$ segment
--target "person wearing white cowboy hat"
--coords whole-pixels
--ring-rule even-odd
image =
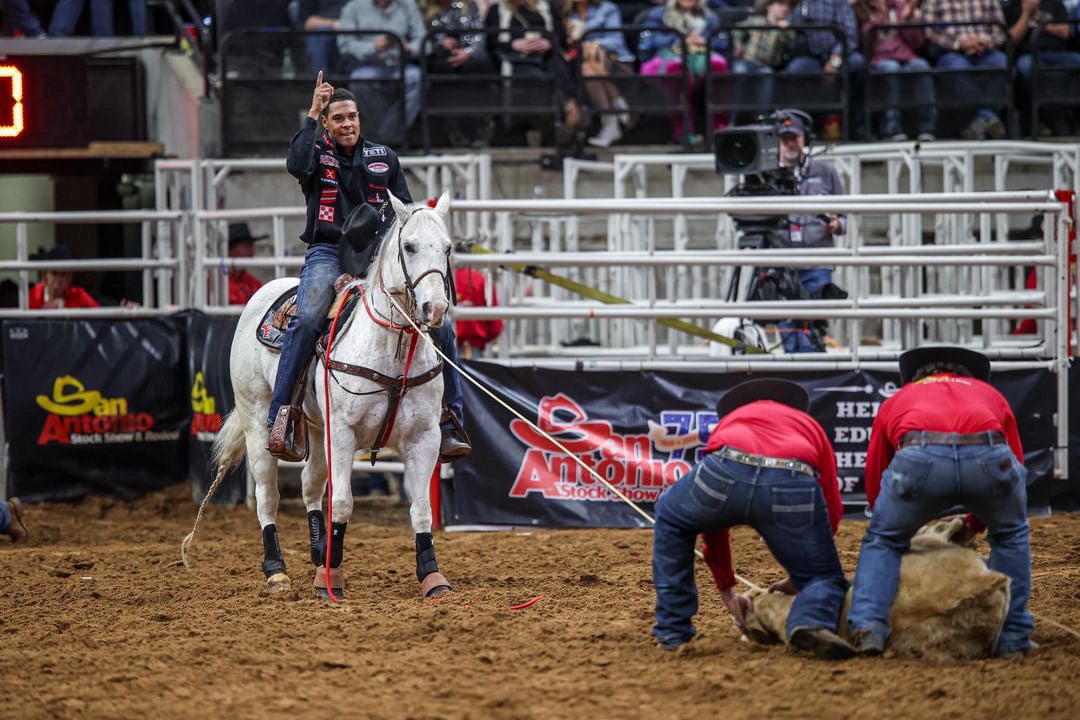
[[[796,383],[775,378],[746,381],[724,394],[716,407],[720,419],[710,436],[703,459],[661,495],[657,502],[652,565],[657,601],[653,633],[662,649],[673,650],[690,640],[696,633],[691,621],[699,606],[694,577],[694,544],[698,534],[705,535],[705,556],[724,603],[740,628],[744,629],[750,600],[735,592],[729,528],[748,524],[758,532],[790,577],[770,588],[796,594],[786,627],[790,646],[825,659],[846,659],[855,652],[837,633],[847,586],[833,538],[843,512],[837,479],[835,453],[821,425],[809,415],[810,401],[807,392]]]
[[[864,473],[867,500],[874,512],[861,546],[848,621],[856,651],[869,655],[882,654],[890,631],[888,619],[899,580],[901,556],[916,531],[926,522],[959,505],[974,512],[966,517],[969,536],[989,526],[989,568],[1007,574],[1011,580],[1010,604],[995,653],[1001,657],[1031,651],[1033,619],[1026,607],[1031,585],[1031,556],[1026,508],[1026,473],[1016,419],[1006,399],[990,383],[990,362],[984,354],[956,346],[928,346],[909,350],[898,358],[903,388],[882,404],[873,424]]]

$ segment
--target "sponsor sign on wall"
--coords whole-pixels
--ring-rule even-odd
[[[572,454],[649,512],[662,489],[674,482],[699,461],[717,417],[714,406],[725,390],[750,377],[744,374],[651,372],[603,372],[510,368],[490,363],[472,362],[468,369],[520,412],[566,447]],[[633,527],[649,524],[559,448],[465,382],[467,426],[474,444],[473,454],[454,465],[455,477],[445,490],[444,520],[448,525],[499,524],[578,527],[591,526]],[[811,395],[813,416],[822,424],[836,452],[839,486],[848,512],[861,513],[865,510],[862,476],[872,423],[880,407],[898,388],[899,378],[891,373],[852,372],[772,374],[801,383]],[[1052,470],[1054,378],[1047,370],[995,374],[994,381],[1018,413],[1031,481],[1047,480]]]
[[[128,496],[165,486],[186,477],[185,438],[190,414],[181,394],[182,337],[174,322],[165,320],[97,321],[51,320],[4,320],[0,330],[3,334],[5,431],[8,440],[12,493],[26,495],[75,496],[94,491]]]

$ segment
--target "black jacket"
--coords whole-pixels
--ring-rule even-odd
[[[331,136],[321,132],[321,126],[308,116],[290,142],[286,165],[289,173],[298,179],[306,199],[307,213],[305,229],[300,239],[307,243],[338,243],[342,226],[352,209],[362,202],[367,201],[380,216],[380,235],[390,224],[395,216],[386,191],[387,187],[401,202],[412,203],[412,198],[396,154],[388,147],[361,139],[352,155],[339,151]]]

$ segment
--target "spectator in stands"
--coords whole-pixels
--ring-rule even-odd
[[[8,535],[13,543],[25,542],[29,537],[29,533],[22,516],[22,504],[18,498],[11,498],[5,501],[0,501],[0,534]]]
[[[327,75],[332,75],[337,67],[338,60],[337,37],[333,33],[340,29],[340,15],[346,0],[299,0],[298,20],[303,30],[320,34],[307,36],[305,42],[313,73],[323,72]]]
[[[236,305],[245,305],[249,300],[262,285],[262,281],[246,270],[230,266],[228,273],[228,285],[229,303]],[[264,239],[268,236],[252,236],[247,222],[233,223],[228,226],[229,236],[228,256],[235,258],[251,258],[255,256],[255,244],[257,240]]]
[[[732,71],[739,75],[763,75],[767,77],[754,78],[755,94],[759,113],[772,106],[773,82],[770,76],[785,62],[785,54],[792,38],[792,32],[783,30],[741,30],[733,32]],[[756,0],[753,15],[741,23],[740,27],[749,28],[767,26],[786,28],[790,27],[791,0]],[[746,83],[739,83],[739,102],[744,102],[743,97]]]
[[[1048,69],[1080,69],[1080,53],[1068,50],[1069,29],[1067,10],[1062,0],[1004,0],[1004,14],[1011,38],[1016,45],[1017,58],[1015,62],[1024,99],[1030,100],[1032,89],[1032,77],[1035,66]],[[1040,113],[1054,135],[1062,136],[1072,134],[1067,112],[1058,111]],[[1031,118],[1033,134],[1038,134],[1037,118]],[[1029,102],[1019,102],[1020,107],[1029,107]]]
[[[868,18],[862,25],[863,49],[874,71],[885,73],[911,72],[926,73],[930,70],[929,63],[917,53],[927,43],[923,28],[890,29],[880,30],[880,26],[904,23],[910,13],[908,0],[870,0],[867,4]],[[914,99],[919,105],[919,120],[918,141],[931,141],[935,139],[937,112],[935,103],[933,77],[927,73],[914,79],[907,87],[915,89]],[[884,112],[879,136],[890,141],[903,141],[909,139],[903,130],[899,107],[902,83],[898,76],[884,78],[891,107]]]
[[[843,195],[846,191],[836,170],[832,165],[811,157],[807,151],[811,129],[802,114],[795,114],[781,111],[777,132],[780,138],[780,162],[782,167],[789,168],[794,172],[799,196]],[[845,234],[846,222],[842,215],[832,214],[810,215],[792,215],[788,217],[791,247],[830,247],[834,245],[834,236]],[[789,321],[780,323],[785,351],[790,353],[801,352],[823,352],[824,348],[809,322],[802,321]],[[827,267],[813,267],[798,269],[798,279],[809,297],[821,298],[846,297],[832,282],[832,269]]]
[[[503,322],[500,318],[493,320],[456,320],[457,343],[463,358],[481,357],[487,345],[499,337],[503,329]],[[486,290],[487,286],[485,275],[474,268],[459,268],[454,271],[454,283],[456,291],[456,305],[464,307],[488,307]],[[490,307],[498,306],[498,299],[493,286]]]
[[[691,108],[688,128],[684,129],[681,112],[672,115],[674,138],[681,142],[685,134],[689,145],[700,145],[704,138],[697,130],[697,108],[704,99],[704,81],[707,63],[713,73],[723,73],[728,71],[727,61],[721,53],[725,48],[727,37],[723,34],[713,35],[720,23],[716,14],[706,6],[705,0],[667,0],[665,5],[653,9],[646,17],[646,26],[658,29],[642,35],[639,51],[646,58],[641,67],[641,74],[645,76],[664,76],[681,75],[685,66],[688,77]],[[679,104],[681,94],[678,87],[672,83],[664,83],[664,88],[669,104]],[[711,119],[713,132],[726,126],[716,113]]]
[[[18,33],[30,38],[42,38],[46,37],[45,31],[38,18],[33,12],[26,0],[4,0],[2,7],[4,12],[3,35],[8,36]]]
[[[472,0],[427,0],[423,13],[427,27],[435,34],[433,43],[429,46],[428,71],[431,75],[476,76],[492,75],[495,70],[487,51],[486,39],[483,32],[474,32],[484,28],[484,20],[476,3]],[[494,126],[491,117],[480,118],[470,123],[475,129],[474,137],[470,140],[457,117],[449,117],[446,121],[448,135],[451,145],[459,147],[471,144],[475,147],[484,147],[490,143]],[[454,93],[461,100],[474,97],[479,104],[485,101],[486,94],[474,84],[463,82],[430,88],[431,93]],[[428,96],[428,104],[435,104],[434,97]]]
[[[365,110],[365,126],[372,138],[381,142],[399,142],[417,118],[420,110],[422,73],[415,63],[427,30],[414,0],[350,0],[341,11],[340,30],[382,31],[400,37],[401,47],[386,35],[338,35],[338,46],[342,64],[355,80],[396,79],[404,72],[404,128],[400,127],[401,114],[400,97],[397,91],[391,92],[390,102],[384,97],[376,97],[378,84],[362,83],[354,85],[353,89]],[[375,108],[385,108],[385,112],[377,113]]]
[[[567,13],[565,20],[568,40],[579,56],[584,89],[592,109],[601,114],[599,134],[588,139],[589,144],[599,147],[608,147],[622,138],[621,126],[630,126],[632,119],[629,106],[614,82],[601,80],[612,75],[623,76],[631,74],[632,55],[621,32],[589,32],[602,28],[617,28],[623,24],[618,6],[609,0],[573,0],[566,5]]]
[[[88,0],[58,0],[49,25],[48,34],[52,36],[72,36]],[[89,0],[90,8],[90,22],[92,34],[97,37],[109,37],[114,35],[113,0]],[[147,33],[147,15],[146,0],[127,0],[132,26],[132,35],[144,37]]]
[[[967,70],[973,68],[993,70],[1004,69],[1008,63],[1004,50],[1007,35],[993,23],[1004,23],[1001,0],[913,0],[912,8],[922,3],[920,20],[932,24],[927,32],[932,55],[937,54],[935,67],[948,70]],[[983,88],[967,74],[959,73],[949,78],[952,96],[977,104],[983,94],[998,99],[1004,95],[1003,76],[998,72]],[[974,118],[961,134],[967,139],[999,139],[1005,137],[1006,129],[996,110],[983,105],[976,110]],[[969,23],[966,25],[950,25],[953,23]]]
[[[73,272],[65,270],[45,270],[44,279],[30,289],[28,303],[30,309],[89,308],[99,307],[99,303],[83,288],[72,284]],[[56,261],[72,260],[72,253],[67,246],[58,244],[46,252],[40,252],[30,257],[33,260]]]
[[[822,73],[831,76],[841,72],[846,62],[848,77],[848,90],[850,129],[849,135],[857,140],[865,136],[862,105],[864,58],[858,51],[858,25],[851,7],[846,0],[802,0],[795,8],[791,18],[791,25],[795,27],[802,25],[832,25],[842,30],[844,43],[834,33],[823,30],[794,32],[791,50],[792,58],[785,69],[791,73]]]
[[[547,0],[499,0],[489,7],[485,20],[486,29],[503,29],[507,32],[487,34],[488,52],[500,66],[501,75],[523,80],[551,77],[562,108],[562,128],[556,127],[556,143],[564,148],[575,141],[570,136],[575,135],[581,123],[581,112],[570,71],[562,52],[567,45],[564,24]],[[525,87],[531,91],[539,90],[536,84],[526,82]]]

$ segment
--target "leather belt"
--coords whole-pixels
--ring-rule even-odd
[[[778,458],[747,453],[730,446],[725,446],[716,453],[723,457],[744,464],[761,467],[789,470],[817,478],[817,471],[809,464],[801,460],[786,458]]]
[[[949,445],[964,446],[1005,444],[1005,438],[1002,432],[996,431],[988,431],[966,434],[923,431],[910,431],[903,435],[897,445],[900,449],[915,445],[925,444],[930,445]]]

